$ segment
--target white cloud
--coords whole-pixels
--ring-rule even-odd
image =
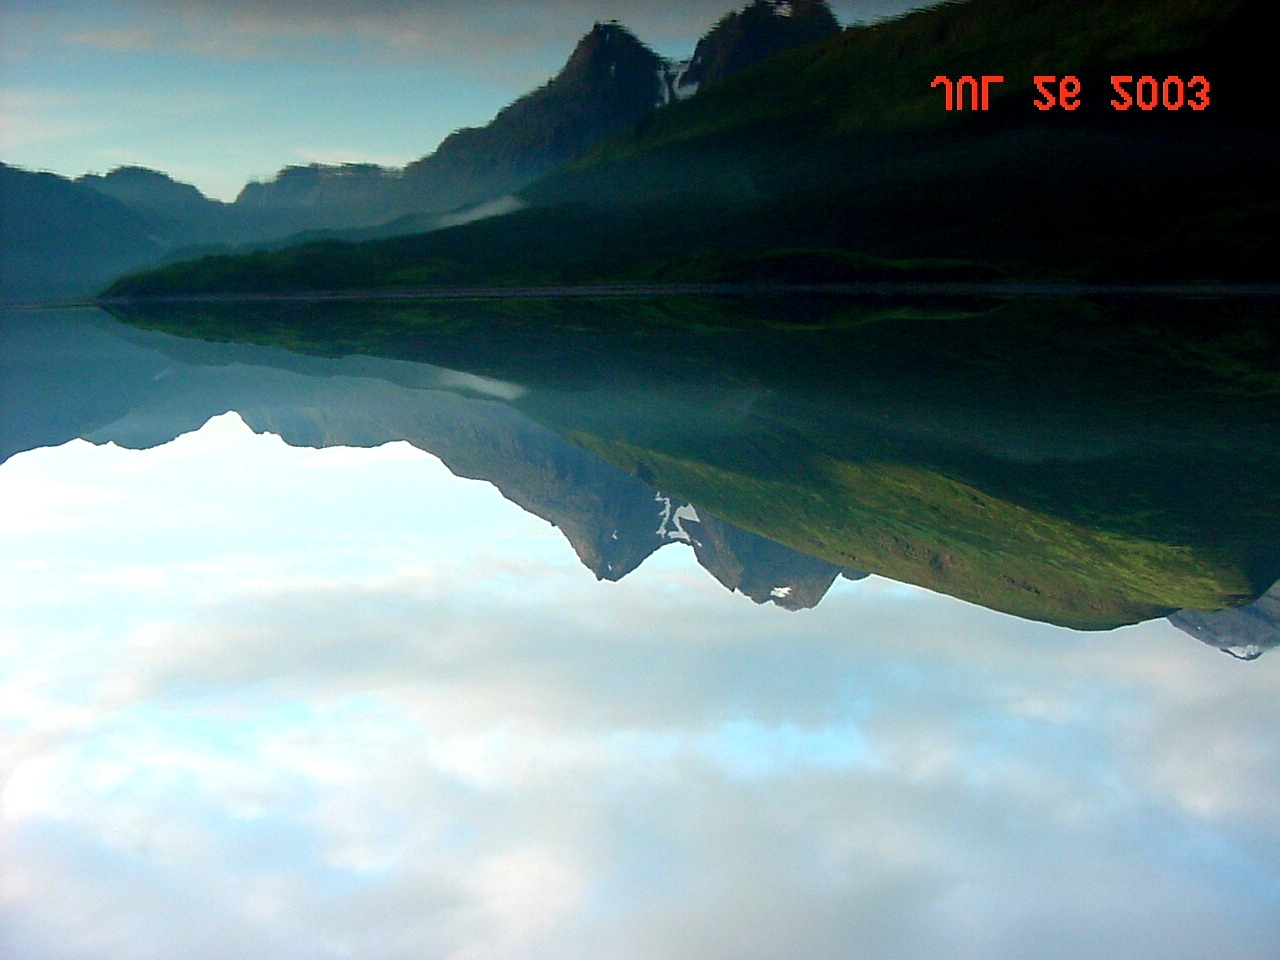
[[[56,29],[65,43],[121,53],[156,50],[230,59],[351,55],[443,59],[465,69],[485,71],[508,69],[507,58],[563,58],[565,50],[595,22],[616,19],[631,28],[642,39],[669,55],[687,55],[696,39],[725,13],[746,5],[725,0],[656,3],[631,0],[501,0],[481,5],[454,0],[396,0],[374,4],[352,0],[315,0],[304,4],[283,0],[128,0],[102,12],[56,4],[29,12],[27,29]],[[832,7],[844,22],[874,20],[925,4],[908,0],[847,0]]]
[[[329,957],[585,958],[974,957],[1272,957],[1278,948],[1280,661],[1239,664],[1159,623],[1085,637],[875,579],[838,585],[818,609],[794,615],[731,596],[674,547],[619,584],[595,582],[547,525],[523,515],[485,484],[451,479],[433,458],[396,446],[366,452],[293,450],[227,416],[159,450],[134,452],[79,443],[16,457],[0,470],[53,481],[73,476],[117,507],[106,517],[71,503],[53,533],[9,539],[0,557],[0,717],[6,748],[0,755],[0,945],[16,958]]]

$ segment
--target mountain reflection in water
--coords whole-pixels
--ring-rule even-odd
[[[558,527],[596,576],[616,581],[666,542],[685,541],[720,582],[755,599],[797,608],[814,605],[838,575],[882,574],[1016,615],[1078,628],[1102,629],[1190,610],[1174,623],[1235,655],[1254,656],[1277,639],[1266,603],[1245,620],[1213,613],[1255,601],[1280,577],[1280,370],[1274,304],[1265,300],[894,300],[687,298],[648,300],[445,303],[270,303],[112,308],[140,330],[67,317],[27,322],[28,349],[69,360],[58,323],[96,331],[76,370],[31,366],[74,386],[74,415],[57,382],[18,391],[39,409],[11,413],[9,452],[77,436],[143,447],[166,441],[229,409],[294,445],[370,446],[402,438],[440,457],[457,475],[490,480],[510,499]],[[291,348],[197,342],[158,331]],[[22,436],[61,417],[62,435]]]
[[[1227,608],[1173,617],[1242,657],[1266,645],[1271,598],[1243,608],[1273,576],[1275,421],[1266,341],[1237,327],[1221,343],[1195,327],[1117,385],[1114,360],[999,375],[997,359],[965,354],[947,334],[975,317],[998,333],[1006,305],[916,306],[846,324],[813,308],[807,321],[839,333],[801,379],[773,308],[751,308],[742,339],[723,334],[725,304],[656,306],[643,335],[608,343],[609,304],[584,313],[535,308],[573,332],[563,349],[515,312],[367,318],[371,344],[329,316],[331,352],[377,348],[386,355],[321,357],[312,325],[248,323],[243,333],[295,348],[209,343],[121,325],[93,311],[18,312],[4,318],[0,571],[0,954],[21,959],[217,957],[771,958],[1274,957],[1280,947],[1280,661],[1236,662],[1192,641],[1162,618],[1186,595]],[[1153,620],[1091,635],[1001,614],[942,595],[948,591],[1046,620]],[[933,592],[858,573],[903,572]]]

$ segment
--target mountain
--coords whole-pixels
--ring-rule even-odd
[[[1139,0],[1121,5],[1102,0],[971,0],[929,8],[891,22],[849,30],[734,76],[659,114],[525,190],[524,198],[536,206],[591,204],[595,216],[629,217],[636,206],[683,206],[707,226],[695,239],[668,233],[641,246],[620,228],[617,253],[596,252],[600,265],[624,260],[630,246],[656,270],[674,274],[700,258],[710,272],[773,270],[768,254],[790,251],[867,255],[883,259],[939,258],[982,262],[1014,276],[1079,279],[1276,279],[1280,188],[1268,168],[1279,141],[1266,99],[1267,5],[1253,0],[1207,4],[1189,0]],[[1212,77],[1212,100],[1205,110],[1113,109],[1111,75]],[[1004,76],[992,89],[989,111],[948,111],[934,76]],[[1079,109],[1039,111],[1033,76],[1077,76],[1083,91]],[[661,244],[680,244],[679,256],[659,260]]]
[[[134,166],[116,168],[104,175],[86,173],[75,181],[147,214],[166,225],[169,245],[176,250],[182,246],[219,244],[260,245],[295,236],[306,237],[309,231],[343,231],[369,222],[384,223],[399,209],[388,194],[399,183],[399,173],[372,164],[314,165],[286,167],[269,183],[249,182],[231,204],[207,198],[195,186],[178,181],[163,172]]]
[[[515,190],[638,120],[669,98],[668,64],[625,28],[614,22],[596,24],[578,43],[562,69],[546,84],[514,101],[484,126],[454,131],[430,154],[397,171],[369,164],[287,166],[273,180],[247,184],[236,199],[236,206],[307,211],[315,225],[371,224],[411,213],[441,213],[490,201]]]
[[[836,280],[911,274],[912,265],[984,275],[1053,280],[1268,281],[1280,278],[1280,185],[1271,168],[1280,140],[1269,99],[1267,5],[1258,0],[1131,0],[971,0],[928,8],[889,22],[848,29],[720,80],[693,97],[670,104],[520,191],[530,210],[436,234],[371,245],[295,251],[278,261],[227,262],[120,286],[119,292],[316,289],[312,278],[332,277],[333,286],[728,279]],[[1110,76],[1212,78],[1207,108],[1115,110]],[[998,75],[986,110],[947,111],[943,91],[930,83],[938,76]],[[1076,77],[1083,89],[1078,110],[1039,110],[1034,76]]]
[[[1268,650],[1280,645],[1280,584],[1276,584],[1252,604],[1227,610],[1208,612],[1180,610],[1168,617],[1172,624],[1190,635],[1239,659],[1248,660],[1256,659]]]
[[[0,164],[0,301],[67,299],[91,295],[123,273],[219,250],[280,246],[307,228],[334,215],[329,207],[317,211],[299,207],[225,203],[205,197],[198,189],[161,172],[139,167],[119,167],[106,174],[87,174],[75,179]],[[423,226],[423,222],[392,224],[385,230],[356,231],[356,235],[382,236]]]
[[[699,563],[729,590],[740,592],[758,604],[771,603],[790,610],[808,609],[817,605],[839,575],[851,580],[865,579],[868,573],[840,567],[814,556],[798,552],[759,535],[735,526],[689,504],[679,530],[692,545]]]
[[[548,83],[505,108],[485,127],[460,130],[447,137],[433,154],[406,166],[403,175],[404,200],[412,210],[439,211],[482,202],[517,189],[638,120],[664,101],[666,90],[666,62],[618,23],[598,23],[581,39],[562,70]]]
[[[246,211],[272,211],[292,214],[297,229],[334,228],[364,225],[390,220],[404,212],[400,200],[400,172],[369,163],[350,163],[338,165],[315,164],[285,167],[270,181],[252,181],[244,186],[235,200],[235,209]]]
[[[741,12],[728,15],[700,41],[691,61],[678,64],[664,60],[618,23],[597,23],[579,42],[564,66],[550,81],[506,107],[485,126],[454,131],[433,153],[398,170],[365,163],[287,166],[269,180],[248,182],[232,204],[215,201],[162,172],[131,165],[78,178],[74,184],[119,205],[98,203],[64,184],[31,179],[10,168],[4,182],[6,218],[2,295],[9,300],[88,295],[126,271],[206,254],[281,247],[322,238],[357,240],[413,233],[508,212],[523,205],[509,194],[648,116],[669,100],[837,29],[824,0],[785,3],[758,0]],[[61,227],[37,223],[43,212],[57,209]],[[43,199],[51,190],[59,196],[48,209]],[[63,228],[65,241],[51,242],[49,236]],[[86,210],[83,225],[76,220],[78,209]]]
[[[839,33],[839,23],[824,0],[755,0],[743,10],[728,13],[698,42],[691,58],[671,71],[671,91],[675,98],[684,99],[694,94],[701,87],[748,68],[768,58]]]
[[[446,137],[435,151],[398,171],[367,164],[288,166],[272,180],[245,186],[236,205],[312,211],[316,225],[369,224],[407,214],[442,213],[488,202],[511,193],[639,121],[670,100],[691,96],[697,89],[779,54],[838,32],[840,26],[824,0],[756,0],[743,10],[726,15],[698,42],[691,59],[677,64],[663,59],[618,22],[597,23],[578,43],[562,69],[547,83],[510,104],[484,126],[458,130]]]
[[[166,249],[165,224],[154,215],[131,207],[117,199],[53,174],[28,171],[0,163],[0,299],[11,300],[54,298],[92,292],[122,274],[154,263]]]
[[[105,174],[85,174],[74,181],[135,209],[146,211],[156,216],[175,221],[201,222],[227,206],[223,203],[209,199],[193,185],[180,182],[162,172],[137,166],[121,166]]]

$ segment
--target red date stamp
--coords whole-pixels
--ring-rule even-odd
[[[1129,110],[1135,103],[1141,111],[1153,111],[1159,106],[1174,112],[1185,105],[1194,111],[1204,111],[1210,104],[1210,83],[1203,75],[1196,75],[1184,82],[1181,77],[1171,75],[1158,82],[1155,77],[1149,75],[1138,78],[1134,87],[1134,76],[1111,76],[1112,87],[1120,99],[1112,99],[1111,104],[1114,109],[1121,111]]]
[[[1210,81],[1202,75],[1196,75],[1187,80],[1171,75],[1159,80],[1153,76],[1112,75],[1110,79],[1115,98],[1109,101],[1115,111],[1126,111],[1136,106],[1139,110],[1149,112],[1161,108],[1168,111],[1177,111],[1185,107],[1193,111],[1204,111],[1210,104]],[[943,87],[946,111],[970,109],[984,112],[989,109],[991,85],[1005,82],[1004,76],[986,75],[979,77],[964,75],[955,80],[940,74],[932,80],[931,88]],[[1075,76],[1038,75],[1031,78],[1038,93],[1032,104],[1040,111],[1059,109],[1071,112],[1081,107],[1082,82]]]
[[[939,75],[931,83],[932,88],[944,84],[946,110],[964,110],[966,89],[970,91],[969,97],[971,109],[986,111],[989,106],[989,91],[991,84],[1004,82],[1004,76],[982,76],[980,81],[972,76],[963,76],[954,82],[945,76]],[[982,92],[979,106],[979,88]]]

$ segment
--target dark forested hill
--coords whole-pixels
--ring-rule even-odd
[[[215,252],[228,253],[292,245],[322,238],[362,239],[409,234],[520,207],[510,194],[677,98],[685,98],[769,57],[839,30],[825,0],[756,0],[741,11],[725,16],[699,43],[690,62],[663,60],[619,23],[596,24],[580,41],[562,69],[546,84],[516,100],[485,125],[454,132],[432,153],[399,170],[365,163],[284,167],[272,179],[247,183],[233,204],[213,200],[160,171],[131,166],[69,180],[11,170],[4,181],[7,216],[2,244],[4,300],[83,296],[97,291],[123,272]],[[52,191],[59,198],[49,205],[42,198]],[[63,241],[49,242],[61,230]]]
[[[367,244],[304,247],[273,257],[207,262],[121,283],[115,292],[313,289],[398,285],[602,280],[835,279],[911,274],[913,266],[1051,279],[1275,280],[1280,269],[1276,239],[1280,194],[1272,169],[1278,136],[1268,99],[1265,11],[1259,0],[1213,3],[1183,0],[972,0],[931,8],[879,25],[849,29],[721,80],[687,101],[671,104],[521,192],[534,209],[429,235]],[[947,110],[938,77],[1003,76],[991,86],[988,109]],[[1111,76],[1147,77],[1142,103],[1117,111]],[[1036,77],[1055,100],[1049,110]]]

